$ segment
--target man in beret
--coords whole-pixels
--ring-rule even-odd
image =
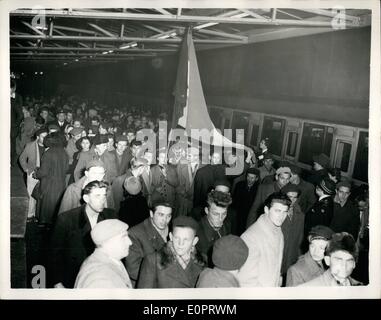
[[[286,217],[281,227],[283,233],[284,239],[284,247],[282,263],[281,269],[281,273],[284,281],[289,267],[296,262],[298,258],[301,254],[301,245],[303,240],[304,234],[304,223],[305,217],[299,205],[299,197],[301,193],[300,189],[296,185],[292,184],[289,184],[282,188],[281,192],[287,195],[291,202],[291,204]]]
[[[349,234],[345,232],[333,234],[325,252],[324,260],[329,269],[316,278],[305,283],[299,286],[312,287],[337,286],[357,286],[362,285],[362,283],[352,278],[351,275],[356,265],[356,261],[358,256],[358,249],[354,238]]]
[[[232,233],[232,226],[230,219],[227,219],[228,212],[228,208],[232,201],[230,194],[221,191],[213,190],[208,193],[207,205],[204,209],[205,214],[198,223],[198,228],[197,232],[199,240],[197,244],[197,248],[200,253],[209,266],[213,266],[212,257],[213,246],[216,240],[224,236]]]
[[[327,171],[330,166],[330,158],[326,155],[322,153],[321,154],[313,156],[313,171],[311,175],[308,180],[313,184],[316,186],[321,180],[322,178],[326,177],[328,172]]]
[[[127,231],[128,225],[116,219],[110,219],[102,221],[95,225],[91,232],[91,237],[96,246],[94,252],[83,262],[75,282],[75,288],[133,288],[127,272],[121,260],[129,255],[129,249],[131,242]]]
[[[247,228],[253,224],[264,211],[264,203],[268,196],[275,192],[279,192],[283,187],[289,183],[291,175],[291,171],[288,166],[279,167],[276,171],[275,176],[275,181],[271,182],[272,183],[261,184],[258,189],[254,202],[250,209],[247,220],[246,226]]]
[[[27,218],[31,219],[35,217],[36,211],[36,200],[31,196],[34,188],[39,180],[33,177],[34,172],[40,167],[40,161],[43,154],[45,152],[44,139],[48,134],[46,129],[43,128],[36,131],[35,134],[36,139],[26,144],[26,145],[19,157],[19,162],[21,167],[26,174],[27,178],[27,191],[29,196],[28,211]]]
[[[149,217],[139,224],[130,229],[130,236],[132,243],[129,256],[125,260],[125,265],[127,270],[134,285],[135,285],[138,278],[141,264],[144,257],[158,251],[163,247],[164,247],[168,240],[169,228],[169,224],[172,218],[172,213],[173,209],[170,204],[162,201],[155,202],[152,209],[149,213]]]
[[[357,239],[360,227],[360,213],[358,208],[349,198],[351,191],[351,184],[347,181],[341,181],[336,186],[336,194],[334,198],[333,205],[333,217],[330,225],[331,229],[335,232],[347,232]]]
[[[260,182],[260,173],[258,169],[254,168],[249,168],[246,172],[245,176],[245,180],[238,182],[235,187],[232,198],[233,200],[232,207],[236,210],[237,216],[237,234],[240,235],[246,230],[246,224],[249,211],[254,201]]]
[[[194,288],[199,275],[204,268],[205,264],[195,247],[198,241],[197,232],[197,223],[193,218],[186,216],[180,216],[173,220],[172,230],[169,234],[170,241],[161,249],[157,252],[147,255],[143,260],[140,271],[137,288]]]
[[[299,197],[298,202],[303,213],[307,212],[314,204],[316,202],[315,187],[314,185],[309,182],[305,181],[302,177],[302,170],[301,168],[294,165],[290,165],[291,173],[290,183],[291,183],[295,185],[299,188],[301,192]]]
[[[92,142],[92,146],[89,152],[92,156],[84,158],[79,158],[75,171],[80,171],[87,167],[87,162],[94,160],[100,160],[104,163],[104,167],[106,171],[105,174],[104,180],[110,184],[112,184],[117,175],[115,155],[107,151],[108,138],[107,135],[96,135]]]
[[[284,193],[279,192],[272,194],[266,199],[264,209],[264,214],[260,215],[257,221],[246,230],[241,236],[243,240],[249,248],[249,255],[247,260],[238,273],[238,277],[241,287],[280,287],[282,282],[281,271],[281,264],[283,255],[284,243],[284,239],[281,227],[286,217],[291,204],[290,200]]]
[[[304,232],[305,236],[304,239],[306,240],[308,234],[312,228],[317,225],[321,225],[330,226],[332,221],[333,213],[333,198],[332,198],[335,193],[335,184],[330,179],[326,177],[320,181],[315,190],[318,197],[318,201],[312,206],[310,210],[306,212],[305,219],[305,223]],[[301,248],[306,250],[308,243],[305,241]]]
[[[130,162],[132,158],[131,150],[130,149],[128,145],[128,143],[127,136],[123,135],[117,135],[115,140],[116,146],[117,147],[113,150],[109,152],[115,155],[115,163],[117,175],[118,176],[125,174],[130,166]]]
[[[78,181],[71,184],[67,187],[63,196],[58,213],[64,212],[81,206],[82,193],[87,184],[93,181],[104,181],[105,171],[103,162],[99,160],[92,160],[86,165],[85,175],[80,179]],[[114,201],[112,192],[111,188],[107,188],[106,208],[114,208]]]
[[[311,229],[308,235],[308,240],[309,244],[307,252],[299,257],[297,262],[287,269],[286,283],[287,287],[297,286],[316,278],[325,272],[325,268],[323,262],[326,247],[334,232],[328,226],[317,225]]]
[[[59,214],[53,231],[50,245],[51,249],[49,256],[49,268],[47,272],[48,277],[55,288],[73,288],[76,277],[82,263],[94,250],[95,246],[90,236],[90,232],[95,226],[99,222],[104,220],[118,218],[114,210],[106,208],[107,189],[108,185],[104,182],[95,180],[86,185],[83,191],[83,200],[85,204],[77,208]]]
[[[247,259],[249,253],[249,249],[245,243],[240,237],[233,235],[228,235],[219,239],[214,243],[212,256],[214,267],[213,269],[207,268],[202,271],[196,285],[197,288],[215,288],[220,287],[224,288],[231,287],[240,287],[239,282],[236,276]]]

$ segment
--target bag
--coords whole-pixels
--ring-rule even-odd
[[[32,197],[36,200],[40,200],[42,196],[41,192],[40,181],[38,181],[33,190],[31,194]]]

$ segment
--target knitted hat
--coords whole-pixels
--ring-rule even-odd
[[[323,190],[324,193],[328,195],[334,195],[336,187],[334,182],[328,178],[323,178],[318,185],[321,190]]]
[[[314,227],[313,227],[310,232],[309,231],[308,238],[309,242],[313,241],[311,240],[319,239],[330,240],[334,232],[329,227],[322,225],[318,225]]]
[[[123,185],[124,189],[131,195],[137,195],[142,190],[142,186],[138,178],[134,177],[135,176],[131,176],[127,178],[126,178]]]
[[[195,232],[197,232],[198,226],[198,224],[192,217],[188,216],[179,216],[173,220],[172,225],[172,230],[176,227],[188,227],[192,228]]]
[[[246,261],[248,256],[249,250],[246,244],[240,237],[233,235],[228,235],[223,237],[222,237],[216,241],[213,248],[212,259],[215,266],[221,269],[226,270],[239,270]]]
[[[337,233],[333,234],[331,239],[328,244],[326,251],[326,255],[331,255],[333,252],[338,251],[345,251],[352,255],[355,259],[357,259],[358,253],[358,249],[355,241],[353,237],[353,236],[346,232],[340,232],[342,233]]]
[[[122,233],[128,229],[128,225],[125,223],[117,219],[108,219],[100,222],[95,225],[91,232],[91,239],[92,237],[94,243],[98,246],[102,244],[108,240]]]
[[[330,159],[328,156],[322,153],[321,154],[313,156],[313,161],[319,164],[323,167],[325,168],[329,167]]]

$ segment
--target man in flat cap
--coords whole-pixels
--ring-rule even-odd
[[[316,186],[321,180],[323,178],[327,176],[328,172],[327,171],[329,167],[330,169],[330,158],[326,155],[322,153],[321,154],[313,156],[313,171],[311,175],[308,180],[313,184]]]
[[[351,184],[347,181],[341,181],[336,186],[336,194],[334,198],[333,205],[333,217],[330,225],[331,229],[335,232],[349,232],[356,240],[358,235],[360,227],[360,213],[358,208],[349,198],[351,191]]]
[[[62,199],[58,213],[64,212],[81,206],[82,193],[87,184],[93,181],[104,181],[105,172],[104,163],[100,160],[91,160],[86,166],[85,174],[82,178],[75,182],[71,184],[67,187]],[[114,208],[114,201],[112,192],[111,188],[107,188],[106,208]]]
[[[283,187],[289,183],[291,175],[291,169],[287,166],[282,166],[284,167],[279,167],[276,171],[275,177],[275,181],[270,183],[262,184],[259,187],[253,204],[249,212],[246,224],[247,228],[253,224],[264,211],[264,203],[268,196],[275,192],[279,192]]]
[[[109,152],[115,155],[115,163],[117,175],[118,176],[125,174],[130,166],[130,162],[132,158],[131,150],[130,149],[128,145],[127,135],[117,135],[115,140],[116,146],[117,147],[113,150]]]
[[[95,225],[91,232],[91,237],[96,246],[94,252],[83,262],[75,282],[75,288],[133,288],[127,272],[121,260],[129,255],[129,249],[131,242],[127,231],[128,225],[117,219],[110,219],[102,221]]]
[[[286,279],[286,286],[288,287],[297,286],[316,278],[324,273],[326,269],[323,262],[326,247],[334,232],[328,226],[317,225],[310,230],[308,237],[309,244],[307,252],[299,257],[297,262],[288,269]]]
[[[260,181],[262,184],[262,182],[266,177],[270,177],[268,178],[271,179],[266,181],[273,181],[276,171],[273,166],[274,162],[273,156],[269,153],[266,152],[263,156],[262,161],[263,165],[258,168],[258,169],[260,173]]]
[[[310,210],[306,212],[305,219],[305,223],[304,232],[305,236],[304,239],[306,240],[308,234],[312,228],[317,225],[321,225],[330,226],[332,221],[333,213],[333,196],[335,193],[335,184],[328,178],[326,177],[320,181],[320,182],[316,187],[316,193],[318,197],[318,201],[312,206]],[[305,240],[303,246],[302,244],[302,249],[306,250],[308,244]]]
[[[305,181],[302,177],[302,170],[301,168],[294,165],[290,165],[291,173],[290,183],[294,184],[295,185],[299,188],[301,192],[299,197],[298,202],[301,208],[302,212],[307,212],[314,204],[316,202],[315,187],[312,183]]]
[[[281,227],[284,237],[284,246],[282,264],[281,268],[281,272],[284,282],[288,268],[297,261],[298,258],[301,254],[301,245],[303,240],[304,234],[304,225],[305,215],[302,211],[299,205],[299,198],[301,191],[295,184],[289,184],[282,188],[281,192],[287,195],[291,202],[290,208],[289,208],[287,216],[283,223]]]
[[[236,210],[237,216],[237,235],[241,235],[246,229],[246,224],[249,211],[254,201],[260,182],[260,174],[258,168],[249,168],[246,172],[245,176],[245,180],[241,181],[237,183],[233,192],[233,200],[232,207]]]
[[[283,255],[284,243],[284,239],[281,227],[286,217],[291,204],[290,200],[284,193],[278,192],[272,194],[266,199],[264,209],[264,214],[260,215],[257,221],[248,228],[241,236],[243,240],[249,248],[249,255],[247,260],[238,273],[238,277],[241,287],[280,287],[282,282],[281,273],[281,264]]]
[[[329,269],[316,278],[305,283],[299,286],[314,287],[337,286],[357,286],[362,285],[362,283],[352,278],[351,275],[356,265],[356,261],[358,256],[358,249],[354,238],[349,234],[345,232],[333,234],[325,252],[324,260]]]
[[[207,268],[202,271],[197,282],[196,287],[201,288],[215,288],[220,287],[224,288],[229,287],[240,287],[239,282],[236,276],[247,259],[249,253],[249,249],[245,243],[240,237],[233,235],[228,235],[219,239],[214,243],[212,259],[214,265],[214,269]]]
[[[153,206],[151,211],[149,213],[149,217],[139,224],[131,228],[129,233],[132,243],[129,256],[125,260],[126,268],[134,285],[135,285],[138,278],[141,264],[144,257],[158,251],[165,246],[168,240],[169,228],[169,224],[172,218],[172,213],[173,209],[170,204],[163,201],[157,201]]]
[[[198,241],[197,232],[197,223],[193,218],[186,216],[180,216],[173,220],[172,230],[169,234],[170,239],[164,247],[157,252],[147,255],[143,260],[140,271],[137,288],[194,288],[199,275],[205,266],[201,256],[197,253],[196,245]]]
[[[105,175],[104,180],[110,184],[112,184],[117,175],[115,155],[107,151],[108,139],[107,135],[101,135],[97,134],[94,138],[92,142],[92,146],[89,152],[90,152],[91,156],[86,158],[79,158],[75,171],[80,171],[87,167],[87,162],[93,160],[100,160],[104,163],[104,167],[106,171]]]
[[[111,209],[105,208],[107,193],[107,183],[95,180],[87,184],[83,190],[83,200],[85,204],[77,208],[59,214],[53,231],[50,246],[48,277],[53,287],[60,288],[73,288],[76,277],[82,263],[94,250],[95,246],[90,236],[90,232],[98,222],[109,219],[113,219],[117,218],[115,211]]]
[[[44,127],[35,132],[36,139],[26,144],[26,145],[19,157],[19,162],[21,167],[26,174],[27,178],[27,190],[29,197],[28,212],[27,217],[30,219],[34,218],[36,213],[36,200],[31,196],[34,188],[39,180],[33,177],[34,172],[40,167],[41,159],[42,156],[45,151],[44,138],[48,135],[48,131]]]

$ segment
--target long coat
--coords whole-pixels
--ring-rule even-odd
[[[199,275],[204,268],[204,264],[201,258],[192,258],[185,269],[182,268],[173,255],[168,245],[162,248],[159,252],[155,252],[146,256],[143,260],[137,285],[137,288],[194,288]]]
[[[28,117],[23,119],[22,123],[20,125],[20,130],[16,140],[16,150],[17,154],[21,154],[21,153],[24,149],[26,144],[30,142],[33,136],[33,135],[35,128],[35,119],[32,117]]]
[[[40,180],[40,203],[38,204],[39,210],[38,216],[40,223],[52,224],[54,222],[55,216],[58,211],[59,205],[66,186],[65,182],[66,174],[68,167],[68,157],[63,147],[50,147],[43,155],[41,159],[41,165],[36,173],[36,177]]]
[[[301,191],[299,198],[298,197],[298,202],[303,212],[307,212],[315,203],[316,202],[315,187],[314,185],[300,178],[300,182],[297,186]]]
[[[165,177],[159,165],[154,165],[156,166],[151,167],[152,189],[151,199],[152,203],[159,199],[163,199],[167,202],[174,206],[175,206],[176,196],[176,189],[179,184],[177,173],[175,167],[171,165],[165,165],[166,175]]]
[[[240,283],[241,287],[277,287],[281,285],[280,280],[280,274],[284,243],[283,235],[280,227],[276,227],[270,220],[266,214],[264,214],[259,217],[257,221],[243,233],[241,237],[248,247],[249,249],[249,255],[245,263],[241,268],[237,276]]]
[[[81,267],[75,283],[75,288],[132,288],[132,285],[126,270],[121,262],[112,259],[99,249],[96,249],[83,263]]]
[[[146,198],[145,198],[140,191],[137,195],[126,194],[125,198],[120,204],[119,215],[119,219],[124,222],[128,224],[130,228],[140,223],[146,219],[149,215],[149,209]]]
[[[176,210],[177,215],[189,215],[193,207],[194,183],[194,178],[196,174],[197,170],[192,175],[190,164],[181,164],[181,163],[177,165],[177,173],[179,181],[179,184],[177,188],[177,201]]]
[[[357,239],[360,227],[360,213],[358,208],[354,205],[352,201],[347,200],[343,207],[338,203],[334,201],[333,208],[333,216],[331,221],[330,228],[335,232],[348,232],[353,236],[355,240]]]
[[[72,210],[59,214],[52,234],[49,261],[50,270],[48,276],[51,276],[52,285],[62,282],[66,288],[73,288],[77,274],[83,261],[94,251],[95,247],[90,234],[91,230],[91,226],[85,210],[86,204]],[[108,219],[115,219],[117,216],[114,210],[105,208],[99,215],[97,221],[98,222]]]
[[[119,163],[118,160],[118,156],[116,150],[113,150],[109,152],[114,155],[116,172],[116,176],[118,176],[122,175],[126,173],[130,166],[130,162],[132,158],[132,155],[129,149],[128,147],[124,152],[121,157],[121,161]]]
[[[212,258],[212,252],[215,241],[224,236],[231,234],[231,224],[230,220],[226,218],[222,226],[218,232],[211,226],[207,218],[207,216],[203,216],[199,222],[198,225],[197,235],[199,239],[196,245],[197,249],[203,257],[204,261],[206,261],[209,266],[213,266],[211,256]]]
[[[40,156],[39,147],[37,142],[36,140],[28,143],[26,145],[19,158],[19,162],[24,172],[28,174],[32,173],[36,168],[40,166]]]
[[[125,265],[127,270],[130,277],[133,282],[137,281],[141,264],[144,257],[148,255],[158,251],[165,246],[165,241],[159,234],[152,224],[151,220],[152,219],[148,218],[141,223],[129,229],[129,236],[132,242],[129,251],[129,255],[125,259]]]
[[[219,288],[236,287],[240,287],[239,283],[233,274],[228,271],[224,270],[214,267],[213,269],[207,268],[202,271],[197,282],[196,287],[199,288]]]
[[[286,283],[287,287],[297,286],[301,284],[309,281],[323,274],[325,270],[324,267],[313,260],[308,250],[304,255],[300,256],[297,262],[289,268],[287,272]]]
[[[83,177],[79,180],[69,185],[63,195],[59,209],[58,213],[64,212],[81,206],[82,202],[82,193],[87,177]],[[107,190],[107,197],[106,208],[114,208],[114,200],[110,186]]]

